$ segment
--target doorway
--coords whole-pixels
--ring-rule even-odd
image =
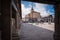
[[[23,27],[22,25],[21,29],[22,27],[21,32],[22,36],[21,34],[21,40],[25,39],[23,40],[30,40],[28,39],[33,40],[53,40],[54,30],[55,32],[54,27],[55,23],[54,22],[55,15],[54,10],[54,5],[50,4],[46,4],[33,2],[26,1],[22,1],[21,4],[21,6],[22,10],[21,8],[22,12],[22,20],[23,24],[22,22]],[[45,34],[45,38],[44,36]],[[36,7],[35,8],[35,6],[36,6]],[[40,9],[40,7],[41,7],[41,8]],[[35,21],[36,20],[38,21]],[[34,33],[34,34],[33,35],[33,33]]]

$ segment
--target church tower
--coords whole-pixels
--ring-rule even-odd
[[[34,12],[33,6],[33,2],[32,5],[31,12]]]

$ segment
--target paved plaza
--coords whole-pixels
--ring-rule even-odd
[[[19,31],[20,40],[53,40],[54,28],[54,23],[50,24],[46,23],[40,24],[42,23],[22,23],[21,27]]]

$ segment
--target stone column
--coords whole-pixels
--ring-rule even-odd
[[[55,4],[55,31],[54,36],[54,40],[60,40],[60,4]]]
[[[1,5],[2,3],[1,8],[2,17],[1,15],[2,21],[2,40],[11,40],[11,29],[10,20],[11,22],[10,15],[11,17],[10,12],[11,14],[10,10],[11,4],[11,0],[2,0]]]

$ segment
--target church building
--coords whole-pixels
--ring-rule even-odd
[[[25,17],[25,21],[30,22],[36,22],[40,21],[41,16],[39,12],[34,11],[33,7],[32,6],[31,13],[28,13]]]

